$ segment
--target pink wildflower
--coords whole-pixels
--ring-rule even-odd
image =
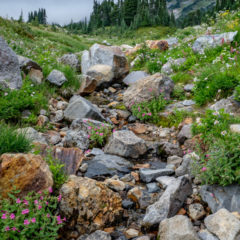
[[[48,218],[50,218],[50,214],[48,212],[47,217]]]
[[[16,201],[17,204],[20,204],[21,202],[22,201],[18,198]]]
[[[36,223],[36,218],[32,218],[31,222],[34,223]]]
[[[200,170],[203,172],[207,171],[207,169],[208,168],[204,167]]]
[[[38,207],[39,210],[43,208],[42,207],[40,204]]]
[[[11,220],[15,219],[15,214],[12,213],[10,216],[10,219],[13,219]]]
[[[98,133],[100,132],[96,132],[96,135],[100,134]]]
[[[47,206],[49,204],[47,200],[45,203]]]
[[[52,187],[49,188],[49,193],[52,193],[53,191]]]
[[[28,205],[29,204],[27,200],[24,199],[23,201],[25,205]]]
[[[22,210],[22,215],[27,214],[29,213],[29,209],[24,209],[26,210]]]
[[[113,128],[113,133],[116,132],[115,128],[114,130]]]
[[[151,116],[152,116],[152,113],[149,113],[146,115]]]
[[[98,135],[103,136],[103,133],[101,133]]]
[[[90,138],[90,135],[86,136],[89,138]]]
[[[143,112],[142,117],[145,117],[145,113],[144,114]]]
[[[3,214],[1,218],[3,219],[7,219],[7,215],[5,214]]]
[[[16,231],[17,229],[18,228],[14,227],[13,226],[12,231]]]
[[[91,130],[92,128],[93,127],[89,126],[88,129]]]
[[[24,225],[29,225],[31,223],[27,220],[28,219],[24,220]]]
[[[38,204],[38,200],[34,200],[34,204],[37,205]]]
[[[62,198],[62,197],[61,193],[58,197],[58,202],[60,202]]]
[[[40,200],[43,200],[45,198],[42,196],[40,196]]]
[[[10,229],[9,225],[8,227],[7,225],[5,228],[5,231],[9,231]]]

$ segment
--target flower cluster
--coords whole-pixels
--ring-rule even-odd
[[[56,216],[55,214],[58,204],[61,200],[62,196],[60,195],[57,197],[51,195],[53,190],[50,187],[49,191],[35,193],[31,193],[27,196],[23,198],[15,197],[15,194],[10,194],[11,198],[10,201],[5,199],[0,201],[1,206],[2,206],[0,214],[1,217],[0,222],[0,239],[23,239],[20,237],[24,237],[24,239],[49,239],[52,237],[57,237],[57,232],[63,225],[67,218],[62,219],[60,215]]]

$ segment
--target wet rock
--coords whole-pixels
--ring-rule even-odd
[[[206,218],[205,218],[204,222],[208,230],[215,235],[221,240],[234,240],[239,238],[240,236],[240,222],[235,216],[225,209],[220,209],[219,211],[214,214],[210,215]]]
[[[183,126],[177,137],[178,140],[180,144],[184,144],[184,143],[187,139],[191,139],[192,137],[192,133],[191,129],[192,125],[191,124],[187,124]]]
[[[173,156],[177,156],[182,157],[183,155],[183,153],[179,145],[177,144],[173,144],[169,142],[162,142],[160,145],[160,152],[161,156],[166,157]]]
[[[89,68],[92,66],[99,64],[103,64],[111,66],[113,68],[114,76],[117,79],[125,76],[129,72],[129,68],[127,59],[125,55],[121,50],[119,47],[113,46],[105,46],[103,45],[95,44],[88,50],[90,51],[84,51],[82,55],[81,66],[83,75],[84,74],[86,74]]]
[[[182,206],[187,197],[192,194],[192,187],[190,182],[188,178],[184,177],[177,179],[170,184],[162,195],[159,199],[158,201],[151,205],[147,207],[146,213],[143,220],[143,225],[147,227],[150,227],[160,223],[163,220],[167,218],[172,217],[177,213]]]
[[[125,130],[121,130],[123,131],[118,131],[114,132],[108,143],[105,147],[105,153],[118,155],[124,157],[138,158],[140,156],[146,153],[147,149],[145,142],[145,141],[138,137],[131,131]]]
[[[199,240],[199,239],[192,225],[190,220],[185,216],[183,216],[179,215],[172,218],[163,220],[160,224],[159,228],[158,237],[162,240]]]
[[[69,65],[69,66],[77,71],[80,71],[80,62],[77,56],[78,55],[72,54],[65,54],[60,58],[58,60],[59,62],[65,65]]]
[[[189,207],[189,215],[192,220],[196,221],[204,217],[206,213],[203,206],[201,204],[197,203],[193,204],[192,203]]]
[[[69,104],[65,111],[64,112],[64,116],[66,120],[71,121],[75,120],[76,119],[80,119],[87,118],[96,120],[103,121],[105,120],[101,113],[100,114],[100,110],[87,100],[79,96],[73,96],[70,100]]]
[[[126,174],[129,173],[132,166],[132,164],[128,161],[123,158],[117,156],[106,154],[96,155],[92,160],[88,161],[87,160],[88,165],[88,169],[85,175],[86,177],[93,178],[112,176],[117,175],[121,177]]]
[[[126,107],[130,108],[133,103],[135,104],[143,102],[152,100],[154,97],[158,97],[161,93],[162,94],[168,99],[170,99],[170,95],[172,92],[174,88],[174,84],[172,80],[170,78],[163,75],[159,73],[153,74],[155,75],[145,77],[128,87],[128,89],[124,92],[123,99],[124,103]]]
[[[198,53],[203,54],[205,49],[208,48],[213,48],[222,44],[222,41],[224,41],[224,43],[229,42],[230,44],[238,33],[237,31],[235,32],[230,32],[219,34],[211,35],[207,35],[199,37],[194,43],[192,48],[194,52]]]
[[[119,195],[106,187],[103,183],[87,178],[77,177],[72,174],[69,178],[68,182],[63,185],[59,193],[62,195],[62,200],[60,204],[60,209],[64,216],[66,216],[69,221],[74,222],[76,227],[80,234],[91,233],[97,230],[103,229],[118,221],[122,214],[121,199]]]
[[[64,74],[58,70],[53,70],[48,76],[46,80],[47,80],[51,83],[59,87],[61,87],[67,80]]]
[[[207,230],[206,229],[204,230],[200,230],[198,233],[199,238],[202,240],[220,240],[212,234]]]
[[[7,198],[9,193],[11,193],[15,188],[21,191],[18,196],[26,196],[30,192],[34,191],[35,192],[46,190],[53,186],[53,181],[52,174],[46,162],[42,158],[42,157],[38,155],[28,154],[3,154],[0,158],[0,194],[3,198]]]
[[[21,88],[22,84],[22,79],[20,69],[20,67],[17,56],[14,51],[10,48],[2,37],[0,37],[0,83],[0,87],[6,88],[17,89]]]
[[[91,79],[96,81],[97,82],[96,87],[104,86],[105,87],[109,86],[112,82],[114,78],[114,73],[112,67],[108,65],[98,64],[99,65],[94,65],[89,68],[86,74],[88,77],[89,75]]]
[[[240,207],[240,186],[236,185],[225,186],[225,187],[214,185],[205,185],[200,188],[200,194],[203,201],[208,203],[208,205],[213,213],[215,213],[220,209],[224,208],[231,212],[239,211]]]
[[[143,182],[148,183],[149,183],[157,179],[158,177],[163,176],[168,176],[174,174],[174,171],[170,169],[140,169],[140,177]]]
[[[143,78],[147,77],[148,76],[150,75],[143,71],[133,71],[127,75],[124,79],[123,81],[126,85],[130,85],[135,83]]]

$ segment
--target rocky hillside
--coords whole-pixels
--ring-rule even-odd
[[[178,30],[157,40],[152,40],[150,33],[145,33],[149,38],[136,44],[128,45],[136,41],[130,38],[123,45],[116,39],[108,39],[100,43],[101,36],[96,40],[88,36],[67,35],[62,29],[57,30],[4,20],[0,32],[0,200],[0,239],[129,240],[238,240],[240,236],[240,183],[239,179],[240,139],[240,11],[218,13],[215,23],[210,18],[208,24]]]
[[[186,16],[191,12],[193,11],[194,12],[198,10],[205,11],[215,6],[216,2],[216,0],[175,0],[167,0],[167,5],[169,10],[173,11],[176,18],[177,19],[182,18]]]

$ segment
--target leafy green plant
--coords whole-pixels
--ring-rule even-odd
[[[2,122],[2,124],[0,121],[0,155],[4,153],[22,153],[30,151],[32,147],[31,142],[31,140],[27,138],[25,133],[21,131],[22,132],[17,131],[16,127],[13,127]]]
[[[50,187],[49,192],[40,193],[42,192],[35,193],[31,193],[27,196],[23,198],[16,197],[19,191],[15,191],[13,194],[9,194],[10,199],[0,199],[1,212],[0,227],[0,239],[7,240],[11,239],[15,240],[19,239],[23,240],[34,239],[44,239],[55,240],[58,236],[58,231],[63,225],[66,219],[56,215],[58,203],[61,201],[61,196],[55,197],[51,195],[52,190]]]
[[[172,94],[172,98],[175,99],[179,100],[183,100],[187,97],[185,97],[185,93],[183,87],[179,86],[180,85],[175,85],[174,90]]]
[[[238,85],[235,89],[234,98],[236,101],[240,102],[240,85]]]
[[[142,121],[149,121],[155,123],[157,123],[159,120],[159,113],[164,109],[167,104],[167,100],[165,99],[163,95],[158,96],[160,97],[154,98],[150,101],[143,102],[138,104],[133,104],[131,108],[131,110],[134,116],[135,116]]]
[[[54,190],[58,191],[62,185],[66,182],[67,178],[67,176],[65,172],[64,171],[64,164],[60,163],[60,161],[59,160],[54,158],[51,150],[48,150],[47,153],[46,157],[44,158],[47,163],[49,166],[51,172],[52,172],[54,184]],[[35,153],[37,153],[36,151]]]
[[[111,133],[111,131],[112,127],[108,124],[104,123],[101,124],[101,126],[96,126],[92,123],[89,121],[87,121],[88,125],[88,129],[90,132],[90,134],[88,136],[91,142],[91,146],[94,147],[100,147],[104,146],[107,140],[107,139]]]

